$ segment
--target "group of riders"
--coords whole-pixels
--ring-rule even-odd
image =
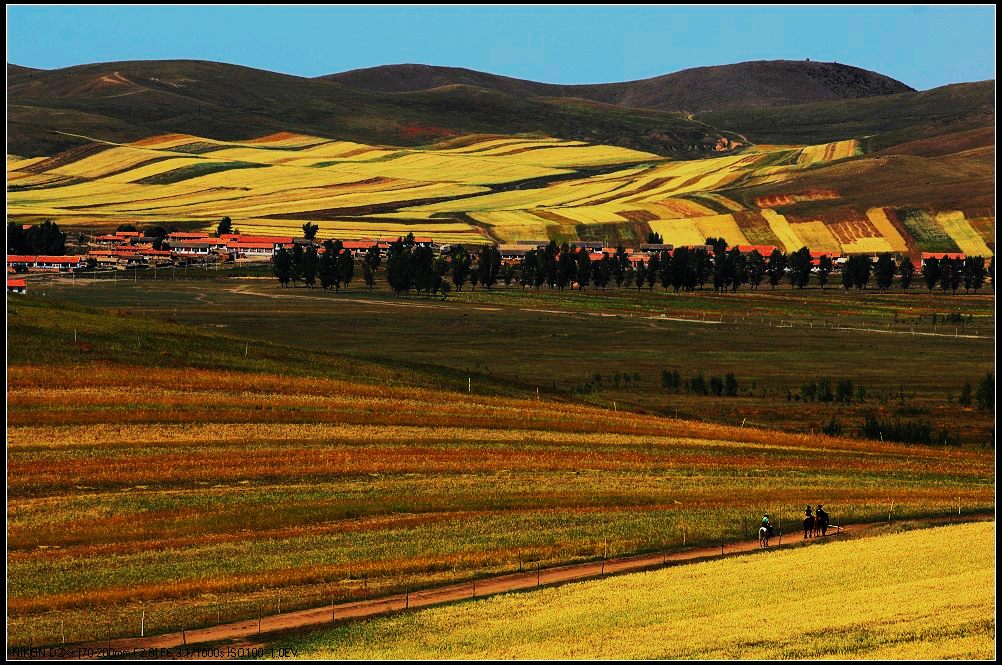
[[[823,509],[823,505],[818,504],[816,509],[812,510],[812,506],[807,505],[805,511],[805,516],[803,522],[803,538],[805,539],[828,535],[827,531],[830,525],[830,515]],[[760,539],[766,547],[768,544],[768,539],[774,536],[773,527],[769,515],[765,514],[762,519],[760,531]]]

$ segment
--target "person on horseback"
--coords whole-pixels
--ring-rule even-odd
[[[821,531],[821,535],[826,535],[827,529],[830,523],[830,517],[827,512],[823,510],[823,506],[819,504],[815,512],[815,517],[817,524]]]
[[[804,527],[804,540],[812,536],[815,519],[812,513],[812,506],[806,505],[805,516],[803,525]]]
[[[767,531],[770,537],[774,535],[773,531],[773,527],[768,514],[765,514],[762,519],[761,526],[767,529]]]

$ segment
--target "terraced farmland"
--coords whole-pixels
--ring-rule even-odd
[[[464,136],[420,149],[376,146],[280,132],[254,141],[228,142],[173,133],[126,144],[92,143],[44,159],[8,157],[8,217],[28,222],[51,218],[71,228],[106,228],[122,223],[184,222],[193,227],[210,229],[222,216],[230,216],[243,233],[295,233],[305,221],[321,223],[321,237],[351,238],[400,235],[412,232],[444,242],[599,239],[640,242],[653,230],[675,245],[702,243],[708,236],[723,237],[731,244],[767,244],[792,252],[800,247],[845,253],[951,251],[990,256],[994,248],[994,211],[980,207],[945,209],[927,206],[883,205],[878,198],[867,202],[845,201],[839,188],[808,186],[801,179],[862,158],[861,141],[847,140],[812,146],[762,145],[708,159],[673,160],[637,150],[543,137]]]
[[[482,376],[479,392],[454,391],[458,372],[408,367],[240,339],[167,322],[49,302],[29,296],[8,304],[8,622],[11,644],[81,641],[136,634],[140,615],[149,634],[351,598],[517,569],[520,563],[576,561],[621,554],[747,537],[746,520],[768,510],[786,526],[806,502],[823,500],[838,522],[868,521],[885,515],[917,516],[992,509],[994,468],[991,452],[907,446],[699,423],[514,395],[509,381]]]
[[[975,523],[831,543],[818,547],[753,555],[486,599],[365,622],[274,642],[274,646],[298,649],[298,657],[328,659],[797,659],[844,658],[873,660],[992,659],[995,653],[994,592],[990,583],[995,571],[993,523]]]

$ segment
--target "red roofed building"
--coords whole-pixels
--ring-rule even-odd
[[[817,268],[820,264],[820,259],[823,257],[827,257],[831,259],[833,264],[840,260],[842,255],[838,252],[812,251],[810,253],[812,266]]]
[[[24,278],[15,278],[7,277],[7,293],[27,294],[27,280]]]
[[[925,264],[926,260],[931,259],[936,259],[940,260],[945,259],[960,260],[962,261],[966,259],[966,255],[962,253],[948,253],[926,252],[922,252],[920,259],[920,266]]]
[[[354,256],[358,256],[364,254],[369,251],[370,248],[379,244],[374,240],[361,240],[359,241],[342,241],[343,248],[351,252]]]
[[[240,256],[249,258],[254,257],[260,257],[269,258],[273,256],[276,251],[276,244],[269,241],[226,241],[226,249],[230,252]]]
[[[83,267],[85,262],[85,257],[76,255],[66,256],[49,256],[43,255],[37,256],[11,255],[7,257],[7,263],[9,267],[24,267],[28,269],[70,271],[74,269]]]
[[[741,254],[750,254],[756,250],[763,257],[768,258],[777,247],[773,245],[740,245],[736,247]]]
[[[175,240],[179,241],[188,240],[208,240],[209,238],[205,232],[173,232],[168,235],[169,240]]]
[[[9,268],[23,267],[28,268],[34,267],[36,257],[33,255],[7,255],[7,264]]]

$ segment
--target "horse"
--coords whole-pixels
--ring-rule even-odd
[[[769,541],[771,536],[769,528],[766,526],[761,526],[759,530],[759,537],[760,547],[769,547]]]
[[[804,539],[812,537],[815,527],[816,522],[815,517],[811,515],[807,515],[804,520],[803,524],[804,532]]]

